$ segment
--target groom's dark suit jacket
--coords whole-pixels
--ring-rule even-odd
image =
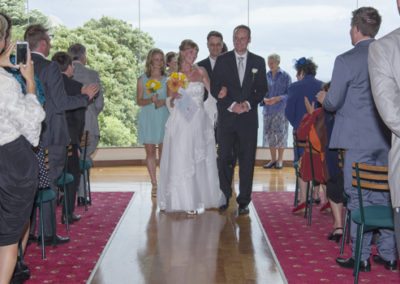
[[[219,113],[218,120],[219,125],[223,125],[229,122],[238,121],[241,126],[258,128],[257,106],[262,100],[268,89],[266,74],[266,69],[265,60],[261,57],[250,52],[248,54],[242,87],[240,84],[236,60],[234,51],[230,51],[218,57],[212,73],[211,84],[211,94],[217,99],[218,113]],[[228,111],[233,102],[240,103],[247,100],[251,106],[251,110],[247,113],[243,113],[239,115]],[[218,99],[218,94],[222,86],[227,87],[228,91],[227,96],[222,99]]]

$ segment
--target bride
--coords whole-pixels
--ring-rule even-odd
[[[184,73],[188,80],[187,87],[175,93],[168,88],[167,106],[171,112],[166,124],[163,153],[160,165],[160,179],[157,196],[159,209],[167,212],[180,211],[185,211],[189,214],[203,213],[205,208],[218,208],[224,199],[220,190],[216,160],[216,148],[213,122],[207,114],[204,108],[203,96],[205,87],[209,92],[210,84],[206,70],[193,64],[197,58],[198,48],[197,44],[191,40],[183,40],[179,48],[178,71]]]

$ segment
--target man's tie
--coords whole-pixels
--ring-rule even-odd
[[[245,71],[244,65],[243,60],[244,62],[244,57],[238,57],[238,71],[240,82],[241,86],[242,85]]]

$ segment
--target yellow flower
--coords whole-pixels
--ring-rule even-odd
[[[174,92],[175,93],[177,92],[179,88],[186,88],[188,84],[188,80],[185,74],[180,72],[173,72],[169,77],[167,82],[168,88]]]
[[[148,94],[156,93],[161,87],[161,82],[157,80],[153,79],[151,79],[146,82],[145,86]]]

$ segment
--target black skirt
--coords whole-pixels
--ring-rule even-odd
[[[10,245],[17,243],[22,236],[24,227],[29,220],[38,183],[38,161],[35,154],[32,149],[31,145],[22,135],[15,140],[0,147],[0,246]]]

